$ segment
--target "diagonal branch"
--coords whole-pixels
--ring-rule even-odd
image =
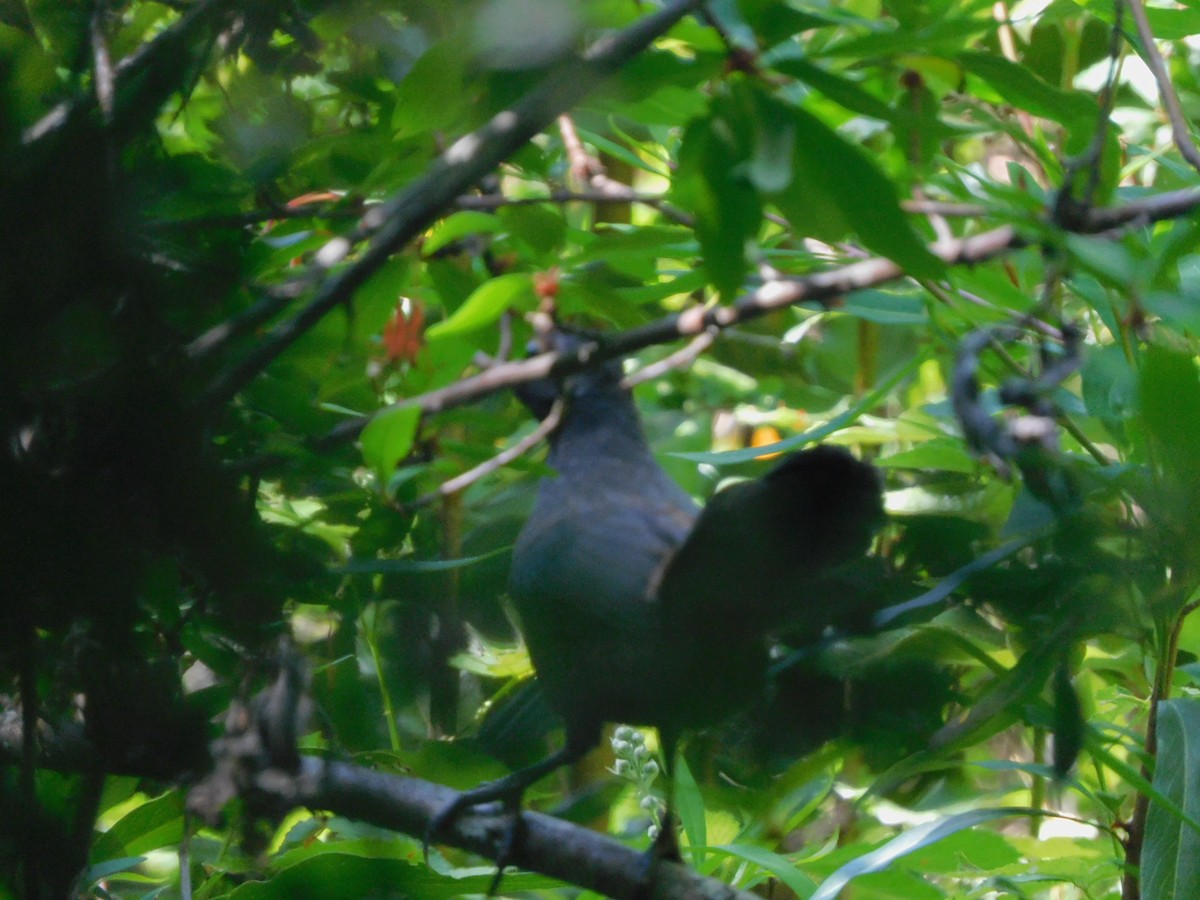
[[[661,861],[655,863],[647,886],[647,858],[614,839],[548,815],[523,812],[521,835],[511,855],[511,863],[614,898],[697,898],[701,900],[754,900],[754,895],[743,892],[721,882],[698,875],[680,863]],[[413,778],[386,774],[343,763],[305,757],[296,776],[269,768],[254,778],[254,792],[277,809],[302,807],[334,813],[412,835],[423,835],[429,821],[458,795],[452,789]],[[450,840],[457,847],[494,860],[505,843],[512,820],[508,815],[473,813],[456,820]]]
[[[318,252],[315,265],[328,270],[344,260],[357,241],[373,235],[370,245],[357,261],[326,277],[308,304],[292,319],[279,325],[242,359],[218,374],[203,397],[211,407],[227,402],[272,361],[328,313],[348,300],[391,256],[427,227],[465,191],[532,139],[560,114],[582,100],[601,80],[612,74],[699,5],[700,0],[676,0],[619,32],[600,39],[578,58],[563,65],[512,107],[498,114],[482,127],[456,141],[433,166],[431,172],[388,202],[369,210],[353,238],[336,237]]]
[[[1152,72],[1159,89],[1160,97],[1169,119],[1175,143],[1182,156],[1195,168],[1200,170],[1200,152],[1192,139],[1178,96],[1163,58],[1158,50],[1142,0],[1126,0],[1135,21],[1139,37],[1143,46],[1145,60]]]
[[[466,377],[443,388],[402,400],[388,408],[417,407],[430,414],[470,402],[519,384],[541,378],[566,375],[645,348],[712,331],[720,331],[792,305],[813,301],[828,308],[836,305],[845,294],[897,280],[905,275],[899,265],[886,258],[874,257],[803,277],[771,279],[728,306],[697,307],[671,314],[616,335],[589,342],[569,353],[550,352],[492,367],[477,375]],[[1190,188],[1136,200],[1120,206],[1087,211],[1071,230],[1086,234],[1101,234],[1119,229],[1182,216],[1200,208],[1200,189]],[[1011,226],[1005,226],[972,236],[931,244],[929,250],[948,264],[974,264],[1020,248],[1030,243]],[[363,417],[344,421],[317,443],[325,446],[356,437],[371,417]]]
[[[194,62],[195,48],[205,33],[214,33],[234,15],[245,0],[199,0],[172,25],[115,65],[96,85],[108,80],[108,90],[88,91],[58,105],[24,131],[21,142],[28,148],[54,139],[95,112],[106,94],[110,108],[104,110],[104,122],[117,133],[126,133],[141,127],[156,115],[162,104],[181,87],[182,76]]]

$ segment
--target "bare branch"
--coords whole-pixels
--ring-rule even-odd
[[[317,252],[315,266],[327,271],[343,261],[357,242],[374,233],[370,245],[354,263],[328,275],[306,307],[290,320],[279,325],[249,353],[217,376],[204,397],[210,405],[225,403],[266,366],[334,308],[349,300],[357,289],[396,252],[430,224],[462,194],[546,127],[555,117],[581,100],[603,79],[620,68],[699,4],[699,0],[676,0],[620,32],[601,38],[578,59],[562,65],[515,105],[493,117],[487,124],[456,141],[439,159],[428,174],[387,203],[372,208],[364,216],[355,235],[335,238]]]
[[[553,403],[549,412],[534,430],[516,443],[480,464],[444,482],[436,489],[405,505],[406,509],[424,506],[441,498],[460,492],[487,475],[498,470],[528,452],[539,444],[557,427],[561,419],[564,404],[562,398],[558,396]]]
[[[569,115],[558,116],[558,124],[571,170],[575,177],[599,196],[602,202],[640,202],[638,193],[630,186],[609,177],[602,162],[594,156],[588,153]],[[664,216],[680,224],[690,227],[694,225],[693,217],[660,199],[652,205]]]
[[[525,811],[522,815],[521,837],[510,856],[514,864],[614,898],[650,897],[659,900],[690,898],[718,900],[755,900],[755,896],[694,873],[682,864],[663,861],[654,864],[647,895],[645,856],[606,836],[550,816]],[[302,807],[323,810],[416,836],[424,834],[429,821],[455,799],[455,790],[420,780],[381,773],[338,762],[327,762],[308,756],[296,775],[268,768],[255,779],[254,790],[280,808]],[[448,843],[494,860],[506,840],[512,819],[507,814],[465,814],[449,828]]]
[[[698,335],[683,347],[667,356],[628,375],[622,381],[622,387],[631,388],[648,381],[658,378],[675,369],[686,367],[713,344],[715,337],[715,330],[709,330]]]
[[[1162,101],[1170,122],[1175,142],[1182,156],[1195,168],[1200,170],[1200,154],[1193,141],[1181,105],[1162,56],[1158,50],[1142,0],[1126,0],[1134,19],[1143,48],[1146,61],[1152,72],[1157,83]]]
[[[642,326],[585,345],[569,355],[552,352],[492,367],[477,375],[466,377],[445,387],[402,400],[395,407],[417,406],[427,413],[439,412],[534,379],[570,374],[609,359],[624,356],[646,347],[700,334],[710,329],[719,331],[788,306],[813,301],[827,307],[836,306],[842,295],[899,279],[905,274],[899,265],[885,258],[873,257],[805,277],[772,279],[727,306],[699,307],[666,316]],[[1087,211],[1074,230],[1086,234],[1100,234],[1131,226],[1181,216],[1200,207],[1200,189],[1186,189],[1146,198],[1117,207]],[[1029,244],[1009,225],[972,236],[931,244],[929,250],[948,264],[971,264],[984,261]],[[320,447],[355,437],[370,419],[366,417],[346,420],[320,440]]]

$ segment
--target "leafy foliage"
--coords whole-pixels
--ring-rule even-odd
[[[535,426],[496,377],[550,314],[601,332],[598,348],[667,370],[636,389],[647,430],[665,466],[697,498],[764,467],[763,456],[823,439],[853,447],[886,473],[889,520],[868,567],[848,581],[807,585],[814,601],[854,607],[842,631],[782,644],[778,693],[724,728],[692,737],[675,789],[691,866],[746,890],[771,880],[801,896],[908,897],[1136,897],[1154,897],[1199,895],[1196,658],[1200,650],[1200,381],[1196,368],[1197,176],[1166,126],[1150,54],[1157,45],[1184,110],[1197,104],[1196,9],[1145,9],[1156,43],[1136,32],[1133,4],[970,2],[712,0],[698,16],[666,18],[673,6],[630,0],[15,2],[0,3],[0,422],[6,595],[0,610],[0,895],[181,895],[451,896],[485,891],[491,872],[458,850],[421,858],[419,841],[324,811],[293,811],[280,821],[235,803],[225,824],[199,827],[184,815],[184,785],[205,773],[224,709],[263,681],[270,646],[287,632],[309,658],[319,723],[301,749],[464,788],[540,756],[556,738],[504,599],[510,548],[545,467],[528,452],[447,492],[437,488],[527,437]],[[642,847],[659,808],[647,779],[608,779],[605,759],[578,775],[593,791],[544,782],[531,801]],[[667,356],[700,303],[725,331],[690,365]],[[663,27],[617,57],[606,42],[657,17]],[[564,891],[544,875],[508,874],[505,891]]]

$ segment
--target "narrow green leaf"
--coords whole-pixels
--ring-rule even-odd
[[[351,559],[344,565],[333,570],[340,574],[415,574],[448,571],[464,568],[511,551],[511,547],[505,546],[481,555],[443,560],[391,559]]]
[[[146,861],[146,856],[134,856],[108,860],[88,867],[81,878],[82,884],[90,886],[101,880],[126,871],[136,868]]]
[[[773,65],[774,69],[804,82],[818,91],[824,96],[853,112],[894,124],[906,123],[913,117],[906,111],[894,108],[865,90],[849,79],[825,69],[799,57],[793,57],[777,61]]]
[[[901,451],[875,461],[875,465],[882,468],[909,469],[925,469],[943,472],[956,472],[968,474],[979,471],[980,465],[977,459],[967,452],[960,440],[948,438],[934,438],[909,450]]]
[[[96,864],[116,857],[131,857],[178,843],[183,838],[183,798],[181,792],[173,791],[137,806],[127,813],[94,843],[90,857]]]
[[[810,900],[835,900],[850,881],[859,876],[884,871],[896,860],[953,834],[991,821],[1018,816],[1045,815],[1043,810],[1021,807],[1000,807],[1002,808],[974,810],[953,815],[911,828],[885,844],[841,867],[827,878],[812,896]]]
[[[795,128],[793,174],[786,190],[777,191],[772,197],[795,227],[825,239],[838,239],[853,230],[868,248],[902,265],[912,276],[940,277],[945,265],[929,251],[900,208],[896,187],[858,145],[851,143],[810,112],[784,103],[760,90],[752,93],[758,120],[788,118]]]
[[[744,844],[726,844],[710,848],[750,862],[762,868],[781,882],[803,900],[810,897],[817,888],[816,883],[808,876],[801,871],[786,857],[757,846]]]
[[[472,292],[458,309],[446,319],[430,327],[426,332],[427,341],[436,341],[470,332],[494,323],[507,309],[515,307],[524,311],[532,311],[535,302],[531,276],[526,273],[511,273],[491,279]]]
[[[1159,803],[1152,803],[1148,810],[1142,861],[1142,892],[1145,897],[1200,897],[1200,834],[1187,827],[1184,820]],[[1157,724],[1158,744],[1154,788],[1195,819],[1200,819],[1200,702],[1192,698],[1179,698],[1159,703]]]
[[[698,786],[682,754],[677,753],[673,765],[673,790],[675,806],[688,839],[695,865],[700,866],[703,862],[706,850],[707,836],[704,802]]]
[[[721,452],[675,452],[667,455],[699,463],[706,463],[717,466],[744,463],[772,454],[794,450],[823,439],[850,425],[862,415],[877,405],[900,383],[919,367],[925,358],[920,355],[899,367],[883,380],[880,385],[851,408],[820,425],[805,432],[768,445]]]
[[[863,320],[886,325],[899,325],[924,324],[929,320],[924,302],[919,297],[877,290],[866,290],[853,293],[837,311]]]
[[[497,216],[484,212],[472,210],[465,210],[453,214],[435,225],[420,246],[424,254],[431,255],[446,246],[470,234],[485,233],[494,233],[503,229],[503,224]]]
[[[1097,117],[1097,107],[1094,99],[1080,92],[1066,91],[1041,80],[1026,67],[1010,61],[998,55],[978,52],[965,52],[958,55],[959,61],[967,71],[985,81],[1008,102],[1034,114],[1065,125],[1094,123]]]
[[[361,440],[364,461],[385,481],[400,460],[407,456],[415,438],[420,417],[420,409],[416,407],[391,407],[377,414],[362,431]]]
[[[693,123],[686,131],[679,152],[679,167],[673,185],[674,197],[695,215],[695,235],[700,242],[705,270],[712,284],[723,297],[732,297],[741,287],[746,268],[746,245],[761,223],[761,202],[745,171],[751,153],[747,138],[754,128],[754,121],[746,113],[739,96],[722,96],[713,103],[713,116]]]

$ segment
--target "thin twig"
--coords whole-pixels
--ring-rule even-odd
[[[716,332],[713,328],[698,335],[684,346],[665,357],[625,376],[621,383],[624,388],[632,388],[638,385],[661,377],[670,371],[688,366],[714,343]]]
[[[512,445],[487,460],[443,483],[436,489],[419,497],[410,503],[404,504],[406,510],[422,507],[442,498],[458,493],[477,481],[507,465],[540,444],[558,425],[561,420],[564,406],[562,398],[558,396],[553,403],[549,412],[533,431]]]
[[[1007,3],[1002,0],[998,0],[993,5],[992,14],[998,25],[997,34],[999,44],[1003,57],[1011,62],[1020,64],[1020,59],[1017,51],[1014,31]],[[1017,118],[1022,130],[1028,138],[1034,138],[1035,132],[1032,117],[1026,109],[1016,109]]]
[[[587,151],[570,117],[564,114],[558,117],[557,121],[572,174],[598,196],[600,202],[642,202],[638,193],[632,187],[610,177],[601,161]],[[694,217],[659,198],[653,205],[665,217],[688,227],[694,227]]]
[[[1091,208],[1100,182],[1102,164],[1116,93],[1115,89],[1120,65],[1122,42],[1122,19],[1123,5],[1121,0],[1116,0],[1114,13],[1115,17],[1110,33],[1108,74],[1099,98],[1097,126],[1087,149],[1077,157],[1065,161],[1062,184],[1051,210],[1052,221],[1061,226],[1068,224],[1079,217],[1082,212]],[[1062,266],[1050,268],[1053,276],[1046,279],[1043,288],[1044,297],[1049,298],[1063,273]],[[1081,173],[1086,173],[1086,182],[1081,196],[1076,196],[1074,186]]]
[[[1158,50],[1142,0],[1125,0],[1133,16],[1146,59],[1158,86],[1161,99],[1171,125],[1173,137],[1182,156],[1195,168],[1200,170],[1200,154],[1193,141],[1176,92],[1172,83],[1163,58]]]

